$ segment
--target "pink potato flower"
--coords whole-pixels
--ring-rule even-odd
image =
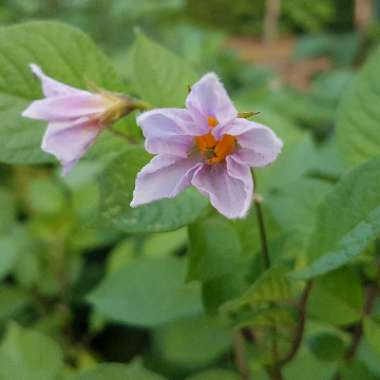
[[[266,166],[275,160],[282,148],[282,142],[270,128],[240,117],[222,84],[213,72],[203,76],[191,89],[186,101],[186,109],[166,108],[156,109],[143,113],[136,119],[146,139],[145,147],[148,152],[156,156],[138,173],[131,208],[165,198],[172,198],[191,185],[198,189],[200,193],[208,197],[211,203],[220,213],[229,218],[241,218],[247,215],[253,196],[253,181],[250,168]]]
[[[118,113],[123,106],[123,99],[107,92],[93,93],[72,87],[57,81],[45,75],[39,66],[31,63],[30,67],[35,76],[42,82],[42,90],[46,98],[34,101],[23,111],[22,115],[28,118],[48,121],[48,126],[43,138],[41,147],[43,151],[52,154],[59,160],[63,167],[63,175],[67,174],[95,141],[98,135],[107,124],[110,114]]]

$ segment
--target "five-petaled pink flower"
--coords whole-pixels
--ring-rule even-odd
[[[282,148],[282,142],[272,130],[260,124],[240,118],[225,89],[215,74],[209,73],[202,77],[191,89],[186,101],[186,109],[167,108],[151,110],[140,115],[137,120],[146,138],[145,149],[156,156],[138,173],[131,206],[134,207],[164,198],[171,198],[192,185],[208,198],[213,206],[221,213],[229,218],[240,218],[245,216],[250,207],[253,195],[253,181],[250,168],[266,166],[276,159]]]
[[[46,98],[34,101],[30,105],[22,114],[25,117],[35,119],[48,121],[48,127],[44,135],[41,148],[46,152],[54,155],[60,162],[63,166],[63,175],[68,173],[94,142],[101,131],[107,124],[114,111],[118,114],[122,105],[122,99],[110,93],[93,93],[66,85],[51,78],[44,74],[40,67],[32,63],[30,66],[33,73],[39,78],[42,83],[43,92]]]

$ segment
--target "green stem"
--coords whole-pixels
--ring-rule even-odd
[[[265,226],[261,204],[262,200],[258,197],[260,196],[255,195],[254,201],[256,212],[256,214],[259,230],[261,246],[261,251],[264,263],[264,265],[265,269],[269,269],[271,266],[271,262],[269,254],[266,231]]]
[[[260,238],[261,248],[261,253],[263,258],[264,266],[266,270],[270,269],[271,265],[271,261],[269,253],[265,223],[262,209],[261,204],[263,200],[261,196],[257,194],[254,194],[254,203],[258,225]],[[278,347],[277,336],[277,327],[275,324],[271,330],[272,340],[271,348],[273,360],[273,365],[268,372],[273,380],[282,380],[283,378],[281,371],[281,367],[278,365],[279,361]],[[257,182],[255,178],[254,173],[252,173],[256,189],[257,187]]]
[[[307,304],[308,300],[313,284],[310,280],[306,285],[301,297],[298,307],[299,313],[299,322],[296,330],[294,339],[289,351],[285,356],[280,362],[279,365],[282,367],[291,361],[297,353],[301,345],[303,339],[305,328],[306,322],[306,318]]]

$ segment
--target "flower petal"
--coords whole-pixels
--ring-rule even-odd
[[[190,112],[195,122],[207,131],[208,127],[208,122],[207,118],[210,116],[214,117],[219,123],[222,126],[234,119],[237,115],[237,111],[222,84],[214,72],[205,75],[196,83],[192,87],[186,101],[186,107]]]
[[[271,129],[261,124],[244,119],[238,118],[223,128],[223,133],[232,135],[236,137],[240,148],[232,155],[236,158],[234,159],[253,167],[260,167],[268,165],[275,160],[281,151],[283,146],[282,142]]]
[[[135,189],[133,195],[133,199],[130,206],[135,207],[161,199],[166,198],[172,198],[181,192],[190,185],[193,174],[201,164],[197,162],[188,159],[184,159],[171,155],[158,155],[151,160],[137,175]]]
[[[201,193],[209,197],[211,204],[222,214],[228,218],[243,218],[247,213],[252,202],[253,190],[253,182],[251,173],[249,167],[238,162],[232,156],[228,156],[225,162],[215,165],[203,165],[194,175],[192,183]]]
[[[64,167],[64,175],[68,173],[79,159],[84,155],[89,148],[94,142],[101,130],[99,126],[88,119],[83,119],[72,122],[58,122],[49,124],[44,136],[41,147],[43,151],[54,155]]]
[[[57,121],[62,121],[92,115],[97,115],[105,111],[105,104],[103,98],[99,95],[89,93],[85,94],[77,94],[52,97],[39,100],[33,101],[26,110],[23,111],[22,116],[38,120]]]
[[[55,80],[47,76],[38,65],[34,64],[29,64],[30,68],[36,77],[41,81],[42,85],[43,92],[46,97],[51,97],[69,95],[85,94],[89,94],[89,92],[75,88]]]
[[[166,109],[157,109],[143,113],[137,119],[137,123],[142,129],[146,139],[145,144],[145,149],[152,154],[171,154],[186,157],[189,150],[193,142],[193,136],[200,133],[194,124],[188,111],[183,109],[168,108]]]

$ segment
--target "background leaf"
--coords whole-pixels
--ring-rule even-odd
[[[6,336],[0,347],[0,378],[3,380],[56,380],[58,376],[63,368],[63,360],[61,351],[57,344],[51,339],[36,331],[24,329],[15,324],[11,324],[9,328]]]
[[[224,218],[219,217],[215,217],[201,220],[189,226],[189,237],[190,243],[189,252],[188,279],[201,281],[223,276],[236,271],[244,271],[247,263],[247,259],[242,251],[239,236],[232,223]]]
[[[215,320],[203,317],[193,317],[179,320],[160,327],[154,333],[154,339],[156,348],[162,358],[171,363],[191,368],[203,366],[215,360],[227,351],[230,345],[231,340],[230,331]]]
[[[211,369],[198,374],[194,375],[190,377],[186,378],[186,380],[237,380],[239,379],[238,375],[234,373],[231,371],[220,369]]]
[[[377,49],[372,56],[363,67],[347,91],[340,104],[337,117],[337,131],[338,143],[345,160],[349,165],[354,166],[378,155],[380,150],[380,130],[379,126],[380,118],[380,112],[378,105],[380,98],[380,79],[378,73],[378,69],[380,62],[380,49]]]
[[[293,293],[292,284],[287,275],[287,269],[281,266],[275,266],[270,269],[262,273],[258,279],[238,298],[227,303],[223,306],[228,310],[233,309],[246,305],[249,305],[253,307],[272,302],[281,301],[291,298]]]
[[[354,270],[347,268],[341,268],[341,269],[331,272],[317,279],[316,280],[309,299],[309,314],[315,318],[329,323],[335,325],[346,325],[358,321],[361,316],[361,312],[363,305],[363,297],[361,289],[360,279]],[[328,303],[328,307],[324,306]]]
[[[133,261],[106,277],[103,281],[88,297],[90,301],[101,314],[112,320],[140,326],[156,326],[178,318],[198,314],[202,309],[201,305],[199,287],[195,283],[184,285],[186,265],[184,260],[167,257],[159,259],[142,259]]]
[[[298,278],[312,278],[340,267],[346,264],[361,253],[375,240],[380,236],[380,194],[379,190],[380,167],[380,157],[360,166],[345,176],[341,180],[328,194],[319,207],[316,224],[310,240],[308,255],[310,264],[304,271],[294,274]]]
[[[320,360],[325,361],[335,361],[343,357],[345,347],[343,341],[335,335],[330,334],[326,333],[323,333],[313,337],[309,341],[309,345],[310,349]]]
[[[380,358],[380,327],[378,323],[377,323],[373,320],[369,318],[365,318],[364,321],[364,334],[371,348],[378,358]]]
[[[165,48],[146,37],[143,33],[138,32],[135,44],[132,49],[132,56],[131,60],[132,68],[132,72],[131,76],[134,86],[141,98],[149,102],[156,107],[184,107],[185,98],[188,91],[188,86],[193,84],[198,79],[196,74],[186,62]]]
[[[136,365],[110,364],[103,364],[93,369],[85,371],[70,379],[71,380],[137,380],[164,380],[164,377],[163,377]]]

